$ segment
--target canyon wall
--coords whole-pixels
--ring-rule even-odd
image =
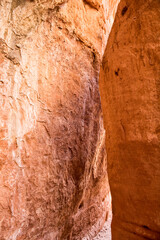
[[[98,76],[101,57],[112,23],[118,1],[105,1],[89,0],[84,1],[66,0],[0,0],[0,7],[0,147],[0,240],[29,240],[82,239],[87,233],[92,238],[102,226],[107,216],[109,200],[109,190],[107,176],[106,155],[104,145],[104,131],[102,122],[100,102],[98,87]],[[106,18],[108,22],[104,23]]]
[[[125,240],[152,239],[156,240],[160,239],[160,64],[160,0],[122,0],[119,5],[117,15],[111,33],[103,59],[100,76],[100,89],[106,134],[106,141],[108,161],[108,171],[112,197],[113,201],[113,215],[112,230],[113,240]]]

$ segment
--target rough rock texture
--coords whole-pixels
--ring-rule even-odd
[[[113,201],[113,215],[112,230],[113,240],[117,240],[160,239],[160,69],[159,65],[160,61],[160,0],[134,0],[122,0],[118,8],[118,12],[109,39],[103,60],[100,77],[100,88],[106,133],[106,141],[108,161],[108,171],[112,197]]]
[[[112,211],[110,211],[109,214],[109,216],[103,227],[103,228],[94,239],[93,237],[93,240],[111,240],[111,227],[112,215]]]
[[[106,37],[105,35],[111,26],[105,24],[104,4],[100,1],[50,0],[0,0],[0,7],[0,240],[30,240],[81,239],[92,229],[95,235],[103,224],[107,215],[108,197],[109,188],[108,187],[106,167],[106,156],[104,148],[104,131],[101,116],[100,102],[98,90],[98,75],[101,56]],[[112,18],[113,11],[109,8],[111,1],[109,1],[107,6]]]
[[[109,196],[110,200],[108,202],[109,206],[108,204],[108,209],[109,209],[107,217],[102,229],[98,233],[98,235],[96,231],[95,233],[95,227],[93,226],[89,232],[85,235],[86,236],[81,239],[84,240],[111,240],[111,229],[112,213],[111,200],[111,196],[109,193]]]

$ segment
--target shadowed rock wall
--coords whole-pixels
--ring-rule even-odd
[[[112,197],[113,201],[113,215],[112,230],[113,240],[117,240],[160,239],[160,64],[160,0],[134,0],[122,0],[118,7],[118,11],[105,52],[101,69],[100,80],[100,88],[105,127],[106,131],[106,141],[108,161],[108,171]]]
[[[100,100],[98,89],[98,77],[102,48],[106,41],[106,36],[111,26],[111,20],[106,26],[105,21],[105,8],[101,1],[49,0],[7,0],[0,0],[0,7],[0,240],[29,240],[80,239],[92,230],[92,237],[97,233],[104,223],[108,210],[108,195],[109,191],[107,178],[106,155],[104,147],[104,131],[101,116]],[[108,1],[107,7],[112,19],[111,1]]]

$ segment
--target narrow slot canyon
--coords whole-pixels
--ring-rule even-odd
[[[160,240],[160,0],[155,0],[0,0],[0,240],[141,240],[145,239]]]

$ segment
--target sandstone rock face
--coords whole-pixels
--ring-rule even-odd
[[[100,89],[106,134],[106,141],[108,161],[108,171],[112,197],[113,201],[113,215],[112,230],[113,240],[117,240],[160,239],[160,70],[159,66],[160,60],[160,0],[134,0],[122,0],[118,8],[118,12],[115,20],[104,56],[100,76]]]
[[[46,0],[0,0],[0,7],[0,120],[0,240],[30,240],[81,239],[92,229],[93,236],[101,228],[106,218],[109,192],[107,176],[106,157],[104,146],[104,131],[101,116],[100,100],[98,90],[98,75],[102,49],[106,40],[106,33],[112,25],[105,25],[105,7],[102,1]],[[108,13],[115,14],[110,7],[112,1],[108,1]]]

